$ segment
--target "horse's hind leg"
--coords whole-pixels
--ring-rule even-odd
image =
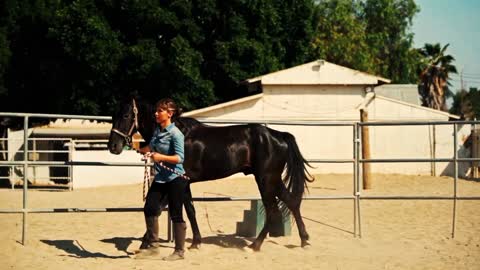
[[[191,191],[190,189],[190,185],[187,185],[186,192],[184,199],[184,207],[192,229],[192,243],[189,249],[199,249],[201,244],[201,236],[196,218],[196,212],[193,204]]]
[[[278,208],[275,197],[273,186],[268,184],[268,180],[262,179],[263,180],[256,179],[262,199],[264,205],[266,217],[265,224],[263,228],[257,237],[254,241],[249,247],[255,251],[259,251],[262,245],[265,238],[270,231],[270,227],[273,223],[272,222],[273,218],[276,213],[279,214]]]
[[[279,189],[278,198],[284,202],[290,210],[294,217],[298,228],[299,234],[301,241],[301,247],[305,247],[311,244],[308,243],[309,237],[305,225],[301,216],[300,209],[301,202],[302,198],[294,198],[290,192],[286,188],[282,181],[278,186]]]

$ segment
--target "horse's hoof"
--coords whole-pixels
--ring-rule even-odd
[[[146,259],[159,260],[162,258],[158,255],[160,255],[160,251],[159,248],[150,248],[148,249],[142,249],[135,252],[135,259],[140,259],[138,260]]]
[[[303,242],[305,243],[302,243],[301,247],[306,250],[310,249],[311,245],[311,244],[307,242]]]
[[[253,249],[250,248],[250,246],[246,246],[242,248],[243,251],[249,253],[253,253],[254,252]]]
[[[260,251],[260,246],[258,246],[258,244],[253,243],[249,245],[248,248],[249,248],[253,251],[257,252]]]
[[[192,243],[190,247],[187,248],[190,250],[199,250],[201,245],[201,243]]]

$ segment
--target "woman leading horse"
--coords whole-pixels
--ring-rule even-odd
[[[308,172],[306,167],[310,166],[301,153],[293,135],[287,132],[282,132],[257,124],[235,125],[219,127],[205,125],[192,118],[184,117],[178,117],[173,121],[185,136],[185,159],[183,165],[186,173],[191,179],[190,183],[195,182],[219,179],[241,172],[246,175],[253,174],[266,210],[266,224],[256,239],[250,246],[253,250],[258,251],[267,235],[270,231],[273,220],[281,213],[277,204],[277,199],[282,200],[294,216],[298,229],[302,247],[309,245],[308,241],[309,237],[300,212],[301,203],[307,183],[314,180]],[[134,131],[138,130],[146,141],[150,141],[154,129],[152,117],[154,110],[152,106],[139,100],[132,99],[122,105],[119,111],[113,118],[113,124],[108,146],[111,153],[120,154],[125,144],[129,142]],[[187,202],[191,195],[184,201],[188,217],[192,224],[196,224],[193,205]],[[194,241],[200,238],[194,231]],[[281,175],[285,171],[284,177]]]

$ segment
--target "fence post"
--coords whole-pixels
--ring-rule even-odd
[[[369,134],[369,127],[367,126],[362,125],[361,131],[362,145],[362,158],[365,159],[370,159],[371,157],[370,153]],[[362,166],[363,170],[363,189],[371,189],[372,185],[371,186],[370,167],[370,163],[368,162],[363,162]],[[361,123],[368,122],[368,112],[362,109],[360,111],[360,119]]]
[[[28,179],[28,116],[24,116],[24,151],[23,156],[24,160],[23,169],[24,169],[23,176],[23,212],[22,233],[22,245],[26,244],[27,219],[27,201]]]
[[[453,129],[454,151],[453,163],[454,161],[454,175],[453,206],[452,229],[452,238],[455,238],[456,219],[457,199],[457,195],[458,175],[458,140],[457,138],[458,134],[457,125],[454,121],[453,125]]]
[[[73,152],[75,149],[74,141],[71,137],[69,140],[68,149],[68,160],[70,164],[68,167],[68,186],[70,191],[73,191],[73,166],[71,163],[73,160]]]
[[[435,123],[432,127],[432,142],[433,140],[431,147],[431,158],[434,159],[436,158],[436,126]],[[431,174],[432,176],[436,176],[436,163],[437,162],[433,161],[431,163]]]
[[[472,158],[479,158],[480,156],[480,129],[477,130],[477,126],[473,123],[471,132],[472,146]],[[478,178],[479,176],[479,162],[477,161],[473,161],[472,164],[472,177],[474,178]]]

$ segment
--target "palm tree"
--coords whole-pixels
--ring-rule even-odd
[[[449,45],[450,44],[445,45],[442,49],[439,43],[435,44],[427,44],[419,50],[420,55],[424,57],[420,69],[420,77],[419,92],[424,106],[444,111],[447,111],[445,100],[447,96],[451,96],[452,94],[449,90],[450,83],[448,82],[450,73],[457,73],[457,68],[451,63],[455,60],[453,56],[444,54]]]

